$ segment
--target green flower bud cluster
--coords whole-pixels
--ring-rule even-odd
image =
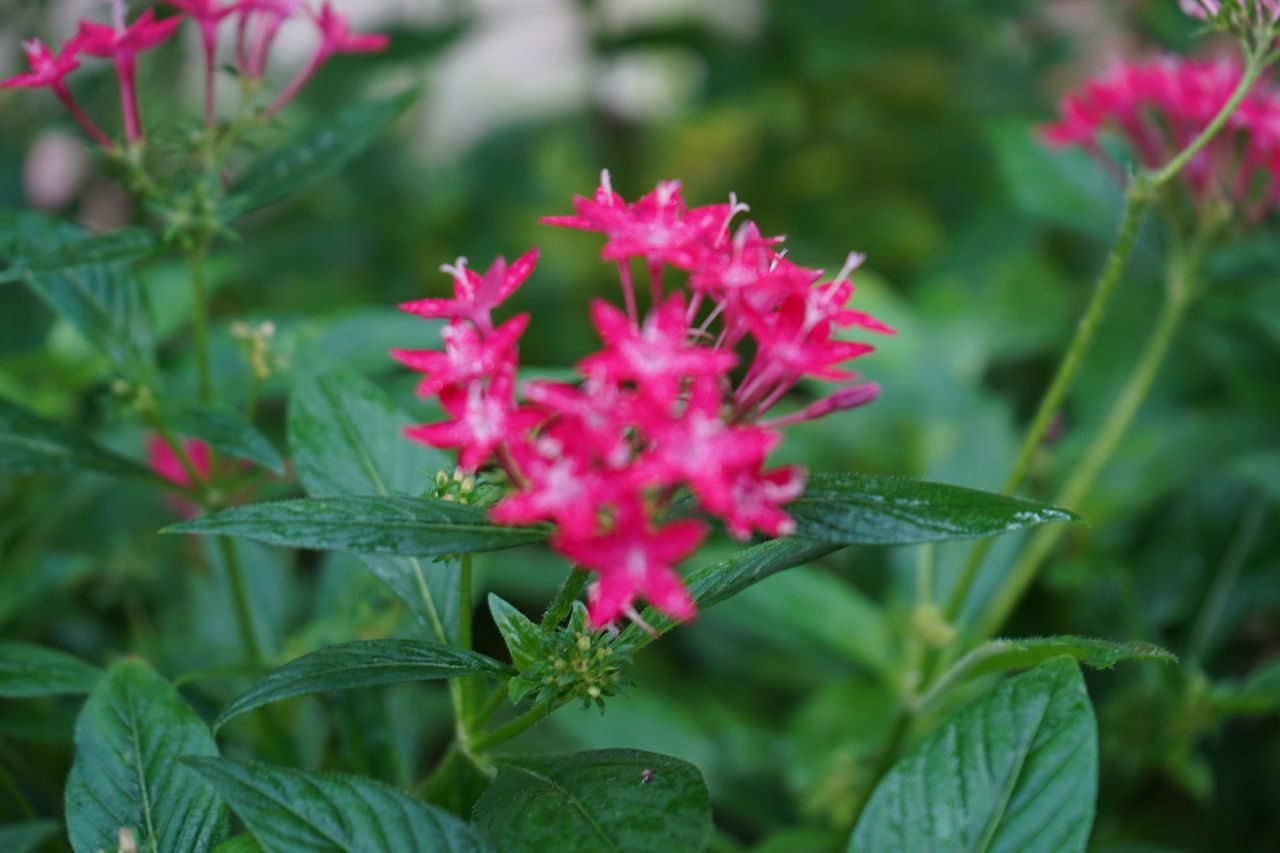
[[[542,638],[542,653],[534,664],[510,682],[509,693],[512,701],[517,702],[529,695],[537,703],[548,699],[579,698],[584,709],[594,704],[604,711],[605,697],[614,696],[633,683],[623,675],[624,670],[631,662],[631,644],[622,642],[618,636],[590,630],[587,609],[581,602],[575,602],[570,620]]]

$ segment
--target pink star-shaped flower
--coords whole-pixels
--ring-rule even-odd
[[[72,96],[65,82],[66,76],[81,66],[77,56],[80,47],[75,38],[67,44],[60,53],[55,54],[39,40],[35,39],[22,43],[32,71],[14,76],[0,82],[0,88],[50,88],[90,137],[105,148],[113,147],[111,140],[82,110]]]
[[[612,499],[610,483],[571,447],[552,437],[544,436],[529,442],[512,443],[512,455],[525,482],[521,488],[496,504],[491,513],[493,520],[507,524],[527,524],[539,521],[554,521],[568,537],[589,537],[598,529],[602,506]]]
[[[729,532],[737,538],[746,540],[754,528],[769,536],[792,535],[795,531],[794,521],[781,507],[803,495],[806,476],[803,466],[789,466],[764,473],[748,469],[740,470],[732,480],[731,488],[709,503],[704,497],[706,508],[723,519]]]
[[[122,19],[114,26],[82,21],[74,42],[80,51],[92,56],[114,60],[120,85],[127,139],[132,143],[141,143],[144,138],[136,92],[136,64],[138,54],[154,48],[168,40],[182,22],[181,15],[159,21],[155,20],[154,11],[148,8],[132,25],[125,26]]]
[[[579,367],[586,375],[616,381],[632,381],[656,402],[667,408],[674,402],[685,379],[690,377],[719,375],[733,369],[738,357],[730,352],[695,346],[686,346],[689,330],[683,293],[675,292],[650,313],[638,331],[623,312],[603,300],[592,302],[591,310],[594,325],[606,345],[605,349],[582,360]]]
[[[516,365],[514,347],[528,325],[530,315],[522,314],[508,321],[488,336],[482,336],[469,322],[454,320],[443,331],[445,351],[392,349],[392,356],[406,366],[428,374],[418,386],[419,395],[432,396],[449,386],[493,375],[514,373]]]
[[[561,534],[552,541],[556,549],[580,565],[598,572],[600,578],[589,587],[588,598],[590,622],[594,628],[602,628],[615,622],[631,608],[638,597],[643,597],[656,609],[675,619],[687,622],[696,616],[696,607],[674,566],[696,551],[706,534],[706,525],[696,520],[681,520],[656,528],[639,509],[629,509],[616,519],[614,529],[607,534],[586,538],[579,538]]]
[[[542,419],[538,413],[516,408],[513,397],[514,378],[509,374],[498,374],[487,385],[475,380],[464,386],[450,386],[440,393],[441,404],[454,420],[408,428],[405,433],[411,438],[437,448],[460,448],[460,466],[474,470],[484,464],[497,448],[510,438],[523,434]]]
[[[492,331],[491,312],[513,294],[530,275],[538,260],[538,250],[534,249],[519,257],[508,267],[504,258],[498,256],[483,277],[467,267],[465,259],[460,259],[456,265],[441,268],[454,276],[454,297],[450,299],[426,299],[400,304],[401,310],[429,319],[441,318],[470,320],[483,331]]]
[[[339,53],[365,53],[383,51],[389,44],[388,36],[378,34],[358,34],[351,31],[349,20],[334,10],[331,3],[326,1],[318,13],[312,15],[320,34],[320,42],[310,61],[286,87],[267,109],[267,115],[274,115],[288,103],[332,56]]]
[[[579,386],[547,381],[526,382],[522,388],[525,399],[546,414],[548,432],[566,447],[593,454],[607,467],[620,468],[628,464],[633,455],[628,429],[644,409],[633,391],[621,387],[615,382],[590,378]]]

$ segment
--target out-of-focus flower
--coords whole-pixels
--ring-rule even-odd
[[[120,87],[127,139],[131,143],[141,143],[144,137],[137,97],[136,84],[137,56],[141,53],[153,49],[168,40],[182,22],[182,17],[178,16],[156,21],[153,9],[148,9],[131,25],[125,25],[123,0],[113,0],[116,20],[111,26],[83,20],[72,43],[79,52],[92,56],[114,60]]]
[[[454,299],[423,299],[400,307],[422,317],[448,319],[444,352],[393,350],[398,360],[427,374],[418,390],[437,395],[451,420],[409,429],[408,435],[433,446],[459,448],[462,466],[473,469],[495,460],[513,489],[491,509],[493,520],[510,524],[549,522],[555,525],[552,547],[598,576],[589,591],[590,624],[600,629],[625,615],[640,623],[634,604],[640,597],[673,619],[690,620],[697,610],[674,567],[694,553],[709,529],[703,520],[673,518],[677,497],[686,493],[698,510],[721,521],[734,537],[789,535],[795,528],[785,506],[802,494],[806,471],[798,466],[767,470],[766,458],[782,439],[779,427],[868,403],[880,393],[877,385],[852,383],[797,412],[761,421],[804,377],[848,382],[857,378],[841,365],[872,350],[868,344],[836,338],[834,330],[856,326],[885,334],[893,330],[868,315],[844,307],[854,292],[851,277],[863,258],[854,253],[833,280],[785,259],[780,238],[764,238],[751,222],[730,233],[733,216],[747,209],[732,197],[729,203],[689,209],[681,199],[679,182],[667,181],[633,204],[613,191],[606,172],[592,198],[577,197],[575,215],[545,219],[552,224],[601,232],[606,238],[605,259],[617,261],[627,310],[596,300],[589,310],[603,347],[579,361],[580,383],[528,381],[515,393],[519,338],[529,321],[523,314],[495,328],[491,313],[529,277],[537,257],[532,251],[508,267],[500,258],[481,276],[463,263],[443,268],[454,278]],[[640,316],[628,265],[634,258],[649,267],[653,301],[646,315]],[[666,267],[686,274],[688,289],[667,291]]]
[[[218,30],[225,18],[241,9],[246,0],[235,0],[229,3],[222,0],[163,0],[168,4],[177,8],[195,21],[199,27],[205,55],[206,102],[206,124],[212,126],[216,120],[216,74],[218,39]]]
[[[38,40],[34,39],[23,43],[31,71],[0,81],[0,88],[50,88],[90,137],[105,148],[113,146],[111,140],[82,110],[72,96],[65,82],[65,77],[81,65],[77,57],[80,47],[76,39],[67,44],[60,53],[56,54]]]
[[[381,34],[361,34],[352,32],[348,19],[334,10],[331,2],[325,1],[319,12],[312,15],[320,36],[320,41],[311,60],[285,88],[267,109],[267,115],[274,115],[296,96],[318,70],[335,54],[380,52],[388,46],[389,38]]]
[[[1280,18],[1280,0],[1221,0],[1179,0],[1180,6],[1185,13],[1201,20],[1221,22],[1228,25],[1264,26],[1276,23]]]
[[[151,434],[147,444],[147,454],[149,467],[162,478],[184,488],[194,487],[190,471],[167,441],[158,434]],[[195,473],[201,479],[207,478],[211,470],[211,447],[206,443],[196,439],[187,439],[182,442],[183,452]],[[170,502],[176,513],[185,518],[191,518],[198,514],[198,509],[194,503],[182,498],[173,498]]]
[[[1053,146],[1080,145],[1115,169],[1100,141],[1105,130],[1118,133],[1127,143],[1137,160],[1148,169],[1160,168],[1197,137],[1225,105],[1242,78],[1243,68],[1233,59],[1197,60],[1170,56],[1146,63],[1124,63],[1063,98],[1060,119],[1042,127],[1043,138]],[[1260,80],[1212,142],[1193,158],[1181,175],[1190,193],[1200,207],[1224,203],[1254,221],[1275,208],[1280,196],[1280,90]]]

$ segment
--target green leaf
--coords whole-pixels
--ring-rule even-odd
[[[812,474],[804,495],[787,507],[797,524],[796,537],[845,545],[899,545],[990,536],[1045,523],[1078,521],[1076,514],[1042,504],[973,489],[894,476],[831,474]]]
[[[0,697],[11,699],[58,695],[72,695],[90,693],[102,677],[102,671],[65,652],[29,643],[14,641],[0,641]]]
[[[36,853],[44,843],[55,835],[61,827],[58,823],[48,820],[32,820],[0,826],[0,849],[8,853]]]
[[[686,586],[700,609],[705,609],[724,600],[778,572],[810,562],[840,549],[838,545],[793,538],[780,538],[747,548],[720,562],[692,572],[685,579]],[[642,617],[660,633],[680,624],[652,608],[647,608]],[[654,638],[633,625],[625,629],[638,648],[651,642]]]
[[[394,404],[380,389],[348,370],[341,368],[306,373],[296,382],[290,399],[288,425],[290,446],[297,472],[308,495],[315,498],[369,494],[418,493],[437,471],[451,466],[446,455],[406,439],[402,431],[414,419]],[[429,635],[445,643],[457,641],[459,620],[459,571],[455,565],[440,564],[425,566],[418,558],[361,555],[361,561],[401,599]]]
[[[408,556],[435,556],[497,550],[545,540],[549,531],[544,527],[509,527],[488,522],[486,509],[433,498],[359,496],[293,500],[236,507],[168,527],[164,532],[240,536],[283,547]]]
[[[215,849],[214,853],[263,853],[263,849],[252,835],[246,833],[242,833],[231,838],[224,842]]]
[[[946,853],[1068,853],[1085,850],[1094,816],[1098,766],[1096,722],[1079,669],[1070,657],[1057,657],[999,684],[994,690],[957,712],[884,778],[872,796],[850,840],[849,853],[885,850],[928,850]]]
[[[393,639],[380,639],[325,647],[296,659],[276,669],[230,703],[214,723],[215,730],[233,718],[273,701],[331,690],[346,690],[360,687],[452,678],[473,675],[505,676],[512,673],[504,664],[476,652],[424,641]]]
[[[153,336],[149,311],[139,282],[129,265],[122,263],[94,263],[87,259],[95,255],[110,257],[108,246],[137,243],[138,235],[132,232],[125,236],[86,239],[83,229],[34,214],[25,213],[13,218],[13,236],[0,252],[10,259],[10,271],[22,269],[22,281],[55,312],[69,323],[94,346],[106,355],[117,369],[128,376],[146,376],[152,368]],[[63,255],[82,258],[76,265],[66,265]]]
[[[470,827],[451,814],[417,800],[381,782],[345,774],[309,773],[289,768],[211,758],[192,758],[185,761],[224,797],[254,835],[265,853],[352,853],[356,851],[439,851],[443,853],[486,853],[489,849]]]
[[[76,724],[76,755],[66,790],[66,820],[71,843],[76,853],[115,850],[119,828],[132,828],[143,853],[174,851],[197,853],[211,850],[226,834],[226,810],[210,789],[193,773],[177,761],[184,756],[216,756],[217,749],[207,727],[185,703],[174,688],[144,662],[129,658],[114,665],[89,697]]]
[[[260,208],[295,194],[323,178],[335,173],[370,146],[383,131],[417,99],[419,91],[415,89],[387,99],[353,104],[324,117],[263,157],[251,167],[233,188],[229,212],[237,216]]]
[[[0,396],[0,470],[24,473],[33,472],[75,472],[88,469],[119,476],[127,476],[162,482],[150,469],[104,448],[85,435],[34,413]]]
[[[1179,658],[1159,646],[1138,642],[1115,642],[1086,637],[1065,635],[1057,636],[991,640],[967,654],[956,666],[966,666],[970,677],[1028,668],[1059,655],[1068,655],[1085,665],[1095,669],[1110,669],[1120,662],[1142,660],[1155,660],[1175,663]]]
[[[284,473],[284,461],[270,442],[260,431],[237,412],[224,406],[194,403],[171,407],[166,414],[170,425],[183,434],[203,440],[225,454],[254,462],[278,474]]]
[[[476,804],[472,820],[494,847],[506,853],[632,853],[647,853],[658,850],[674,853],[704,851],[712,833],[709,793],[701,773],[695,765],[674,757],[632,749],[611,749],[565,754],[497,759],[498,773],[493,783]]]
[[[115,232],[100,235],[74,237],[57,244],[53,249],[43,249],[36,245],[28,249],[34,253],[30,257],[13,259],[5,270],[0,271],[0,284],[22,281],[28,276],[67,272],[79,268],[135,260],[151,256],[162,250],[163,245],[154,233],[147,229],[138,227],[128,227]],[[62,231],[69,235],[74,231],[68,226]]]
[[[505,641],[515,667],[520,672],[526,671],[541,659],[543,635],[538,626],[512,605],[495,594],[488,595],[488,602],[493,619]]]

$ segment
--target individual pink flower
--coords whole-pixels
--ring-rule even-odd
[[[706,524],[693,520],[678,521],[654,527],[645,515],[633,508],[616,518],[614,530],[588,539],[559,534],[554,543],[556,548],[578,564],[598,573],[599,579],[589,587],[588,600],[591,626],[602,628],[615,622],[633,608],[636,599],[642,596],[657,610],[677,620],[686,621],[696,616],[696,607],[674,567],[697,550],[706,534]]]
[[[205,90],[206,124],[211,127],[216,121],[216,77],[218,29],[226,17],[241,10],[245,0],[234,0],[230,3],[223,0],[163,0],[168,4],[177,8],[195,21],[199,27],[205,55]]]
[[[529,323],[529,315],[525,314],[516,317],[501,326],[487,337],[482,336],[473,326],[464,321],[456,320],[445,327],[443,334],[445,345],[445,352],[426,350],[393,350],[392,355],[404,365],[427,374],[418,387],[421,396],[430,396],[438,393],[447,387],[496,374],[513,372],[513,348]]]
[[[454,277],[454,297],[450,299],[425,299],[401,304],[400,309],[427,319],[445,318],[470,321],[483,331],[488,332],[493,330],[491,312],[509,298],[527,279],[538,261],[538,249],[532,249],[508,266],[502,257],[498,257],[483,276],[468,268],[466,258],[459,258],[456,264],[442,267],[442,271],[449,273]]]
[[[31,71],[0,81],[0,88],[50,88],[90,137],[104,148],[111,148],[113,144],[109,137],[84,113],[72,96],[65,82],[65,77],[81,65],[76,55],[80,46],[74,40],[66,45],[59,54],[55,54],[39,40],[34,39],[23,43]]]
[[[127,140],[132,144],[142,143],[144,136],[137,99],[136,82],[137,55],[155,48],[169,39],[183,20],[181,15],[157,21],[153,10],[148,9],[131,25],[125,25],[123,0],[112,0],[116,18],[112,26],[82,20],[74,43],[80,52],[93,56],[114,60],[120,87]]]
[[[264,75],[271,50],[284,23],[300,10],[304,8],[302,0],[242,0],[238,5],[236,48],[237,61],[240,73],[252,79],[259,79]]]
[[[158,434],[153,434],[148,438],[147,449],[148,465],[160,477],[182,488],[189,488],[195,485],[187,468],[169,443]],[[207,479],[211,470],[211,448],[207,443],[196,439],[187,439],[182,442],[183,453],[199,478]],[[170,503],[176,513],[185,518],[191,518],[198,514],[198,508],[193,502],[180,498],[173,498]]]
[[[582,360],[579,366],[585,375],[605,378],[611,381],[632,381],[658,404],[668,406],[674,401],[684,379],[691,377],[717,376],[733,368],[737,361],[735,353],[688,345],[689,331],[683,294],[676,292],[654,310],[639,329],[634,328],[622,312],[602,299],[593,302],[591,308],[593,322],[607,348]]]
[[[318,13],[313,15],[320,37],[320,41],[310,61],[280,94],[267,110],[267,115],[274,115],[296,96],[316,72],[334,55],[340,53],[361,53],[380,52],[388,46],[389,38],[381,34],[360,34],[352,32],[348,19],[335,11],[331,2],[325,1]]]
[[[588,458],[574,452],[574,448],[551,436],[544,436],[531,442],[515,442],[512,448],[513,460],[527,483],[524,488],[506,497],[493,508],[491,515],[494,520],[506,524],[527,524],[543,521],[554,521],[566,535],[572,537],[590,537],[598,528],[603,506],[614,499],[608,478],[594,468]]]
[[[1193,141],[1227,103],[1243,76],[1243,67],[1233,59],[1196,60],[1169,56],[1147,63],[1124,63],[1063,98],[1061,120],[1042,126],[1041,135],[1050,146],[1082,146],[1116,173],[1124,170],[1112,162],[1099,142],[1104,131],[1115,131],[1127,142],[1138,162],[1148,169],[1158,169]],[[1187,166],[1181,176],[1193,200],[1201,206],[1224,200],[1245,213],[1246,219],[1257,220],[1280,201],[1280,125],[1277,121],[1280,91],[1267,81],[1258,82],[1221,131]]]
[[[484,464],[510,437],[525,431],[541,419],[537,414],[516,408],[513,395],[514,379],[510,374],[500,373],[487,383],[474,381],[462,386],[451,386],[440,393],[440,401],[453,420],[406,429],[409,437],[436,448],[459,448],[461,467],[474,470]]]

